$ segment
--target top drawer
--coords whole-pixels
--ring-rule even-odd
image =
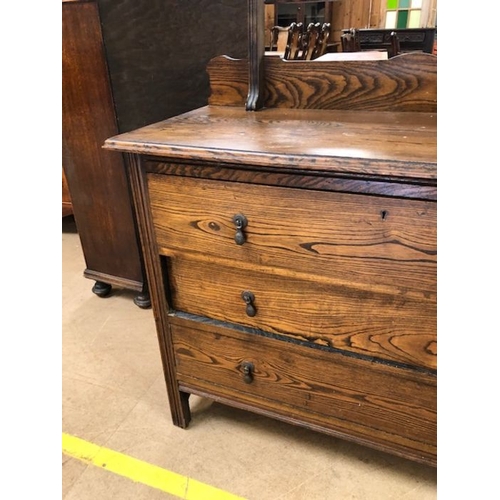
[[[436,206],[434,202],[276,187],[172,176],[149,173],[147,177],[151,208],[157,243],[161,254],[169,256],[189,252],[211,257],[239,261],[263,271],[268,266],[319,277],[339,284],[348,284],[370,289],[374,286],[385,287],[394,292],[433,300],[436,290]],[[247,223],[240,231],[234,221],[234,216],[243,215]],[[241,245],[235,241],[238,234]]]

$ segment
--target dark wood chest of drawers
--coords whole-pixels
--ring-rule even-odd
[[[188,394],[196,394],[371,446],[424,463],[436,464],[436,115],[432,113],[286,109],[266,109],[252,113],[236,106],[209,106],[108,140],[105,147],[129,154],[132,187],[140,227],[173,420],[176,425],[186,428],[190,419]]]

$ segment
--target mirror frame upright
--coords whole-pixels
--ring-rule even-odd
[[[263,97],[264,67],[265,41],[264,4],[264,0],[248,0],[248,40],[249,82],[248,93],[246,103],[246,111],[256,111],[262,107]]]

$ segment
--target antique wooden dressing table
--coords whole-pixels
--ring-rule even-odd
[[[217,57],[208,66],[212,94],[208,106],[107,140],[104,148],[126,153],[172,416],[175,426],[187,427],[190,420],[189,394],[196,394],[373,447],[426,464],[436,465],[436,253],[436,57],[428,54],[407,54],[383,61],[291,62],[264,56],[262,40],[252,34],[249,61]],[[261,28],[262,1],[249,0],[250,34]]]

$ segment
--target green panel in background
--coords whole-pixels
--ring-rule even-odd
[[[389,10],[392,10],[397,9],[398,0],[387,0],[386,8]]]
[[[402,11],[398,11],[397,22],[396,28],[399,29],[404,29],[407,27],[408,13],[410,11],[404,10]]]

